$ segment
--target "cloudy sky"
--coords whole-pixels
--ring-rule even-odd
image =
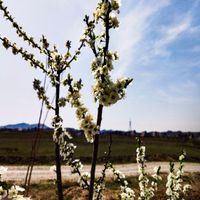
[[[167,130],[200,131],[200,12],[200,0],[123,0],[120,15],[120,29],[112,31],[110,49],[114,51],[118,51],[120,55],[120,60],[115,63],[115,69],[113,72],[113,78],[125,76],[134,78],[133,84],[128,88],[126,98],[115,105],[104,109],[103,117],[102,128],[128,130],[129,128],[129,120],[132,120],[132,128],[138,131],[149,130],[154,130],[163,131]],[[94,0],[36,0],[32,1],[22,0],[14,1],[8,0],[4,0],[4,4],[8,6],[9,10],[21,26],[38,41],[43,33],[48,38],[51,44],[56,44],[61,52],[64,52],[64,45],[67,40],[71,40],[73,49],[77,48],[85,26],[82,20],[85,14],[91,15],[98,1]],[[13,56],[10,51],[6,51],[0,44],[0,90],[1,94],[0,103],[0,125],[22,122],[35,123],[38,119],[40,104],[32,87],[32,82],[34,77],[44,79],[40,71],[32,69],[29,65],[18,56]],[[88,48],[84,48],[80,60],[72,65],[71,73],[78,79],[82,77],[84,83],[83,96],[85,104],[89,107],[92,114],[96,117],[97,107],[90,94],[93,82],[89,67],[93,56]],[[3,17],[2,11],[0,14],[0,32],[1,36],[6,36],[31,51],[31,49],[16,37],[15,33],[11,26]],[[74,110],[69,106],[62,110],[65,126],[78,128],[78,124],[75,119]],[[53,113],[49,113],[46,124],[50,125],[50,120]],[[53,97],[54,91],[48,89],[48,94]],[[63,95],[67,92],[67,88],[63,88]],[[45,58],[39,56],[38,58],[45,60]]]

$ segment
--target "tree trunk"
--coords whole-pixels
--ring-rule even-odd
[[[93,149],[93,154],[91,168],[91,176],[90,180],[89,195],[89,200],[92,200],[93,199],[94,187],[95,176],[96,164],[98,155],[99,139],[99,134],[97,134],[97,136],[96,134],[94,138]],[[103,105],[99,105],[98,109],[97,124],[97,125],[99,128],[100,129],[102,117],[103,107]]]
[[[61,165],[60,148],[58,143],[55,143],[55,152],[56,168],[57,184],[57,190],[58,196],[58,200],[64,200],[63,193],[62,183],[61,166]],[[56,91],[55,108],[55,115],[58,116],[59,116],[59,106],[60,90],[60,74],[58,71],[56,81],[57,81],[56,86]]]

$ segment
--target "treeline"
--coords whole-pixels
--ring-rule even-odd
[[[172,131],[170,130],[161,132],[157,131],[146,131],[138,132],[134,130],[132,131],[113,130],[112,129],[110,130],[101,130],[100,133],[103,134],[110,134],[110,133],[114,135],[121,135],[133,137],[157,137],[174,138],[172,137],[179,138],[192,139],[199,140],[200,142],[200,132],[195,132],[187,131],[189,132],[177,131]],[[9,128],[2,128],[1,127],[0,132],[16,132],[31,133],[37,131],[39,130],[36,128],[21,129],[15,128],[17,129]],[[66,128],[67,131],[74,136],[79,136],[83,135],[83,131],[78,129],[70,128]],[[50,128],[49,128],[42,128],[41,131],[44,132],[50,132],[54,130]]]

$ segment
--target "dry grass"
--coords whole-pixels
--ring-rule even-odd
[[[52,182],[48,182],[36,184],[31,185],[31,187],[30,194],[33,200],[56,200],[55,184],[51,181]],[[73,182],[65,182],[64,185],[64,192],[65,200],[86,200],[88,192],[80,187],[79,187],[77,183]],[[189,196],[184,199],[189,200],[199,200],[200,198],[200,173],[191,173],[184,176],[184,180],[186,183],[190,183],[192,186],[192,191],[191,191]],[[107,188],[104,192],[104,194],[105,200],[118,200],[119,186],[117,183],[115,183],[112,179],[107,181],[106,186],[107,184]],[[163,179],[163,180],[159,185],[159,189],[156,193],[154,200],[164,200],[166,199],[165,192],[166,174],[162,175]],[[136,192],[137,197],[138,193],[137,177],[129,177],[128,179],[130,187],[133,188]]]

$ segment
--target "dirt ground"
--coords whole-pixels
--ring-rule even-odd
[[[23,183],[25,179],[27,168],[27,166],[4,166],[8,168],[8,169],[7,173],[2,176],[3,179],[7,181],[15,181]],[[31,181],[32,183],[36,183],[40,181],[47,180],[51,180],[55,179],[55,173],[51,171],[50,170],[50,166],[34,166]],[[138,174],[137,169],[137,165],[136,163],[133,163],[129,164],[122,164],[114,165],[116,169],[121,171],[121,172],[127,176],[135,176]],[[148,162],[147,165],[146,172],[151,173],[152,173],[155,166],[161,166],[161,172],[164,173],[169,172],[169,163],[167,162]],[[62,166],[62,172],[64,181],[65,180],[77,181],[78,179],[77,175],[72,175],[71,172],[70,167],[66,166]],[[186,172],[200,172],[200,163],[185,163],[184,170]],[[96,173],[98,177],[99,176],[103,167],[102,165],[97,165]],[[84,165],[82,171],[86,171],[89,172],[90,170],[90,165]],[[108,171],[107,174],[108,177],[112,176],[112,172]],[[174,164],[178,165],[178,162]]]

